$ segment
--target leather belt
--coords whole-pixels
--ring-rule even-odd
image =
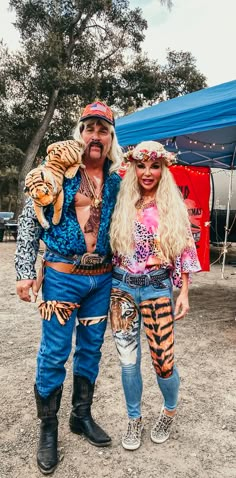
[[[132,287],[139,287],[151,285],[155,285],[160,287],[161,288],[163,287],[162,282],[163,280],[167,279],[171,276],[170,275],[168,270],[163,270],[163,272],[159,272],[159,271],[155,274],[152,275],[148,274],[132,274],[125,272],[121,272],[113,271],[112,277],[117,280],[122,281],[128,285]]]
[[[59,258],[61,257],[62,258],[73,262],[73,263],[86,265],[95,264],[105,264],[110,263],[112,258],[111,254],[106,255],[102,256],[97,253],[91,253],[87,252],[81,255],[76,254],[72,256],[67,256],[54,251],[47,247],[47,252],[54,254]]]
[[[87,275],[98,275],[113,271],[112,270],[112,265],[111,263],[105,264],[89,264],[85,265],[79,264],[72,264],[60,262],[55,262],[47,261],[48,260],[44,261],[44,266],[47,266],[59,272],[68,273],[68,274]]]

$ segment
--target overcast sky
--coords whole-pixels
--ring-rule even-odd
[[[197,61],[197,67],[207,78],[207,84],[211,86],[236,79],[235,42],[235,36],[236,0],[173,0],[175,7],[170,11],[160,5],[159,0],[130,0],[130,6],[142,8],[144,17],[148,22],[149,27],[146,34],[146,39],[142,48],[147,52],[149,57],[157,60],[161,64],[165,63],[167,48],[179,51],[190,51]],[[12,25],[14,14],[8,12],[8,0],[0,0],[0,35],[12,50],[17,48],[19,36]]]

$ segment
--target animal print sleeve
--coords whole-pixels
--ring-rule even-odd
[[[173,283],[176,287],[181,288],[182,284],[181,273],[189,273],[189,283],[193,282],[192,281],[192,273],[199,272],[201,271],[201,266],[199,261],[195,244],[191,233],[190,231],[189,239],[189,243],[187,247],[183,251],[181,255],[177,256],[175,261],[174,270],[172,275]]]
[[[33,204],[30,197],[26,202],[26,203],[21,215],[19,216],[18,227],[17,242],[17,246],[15,256],[15,265],[17,277],[17,280],[28,279],[35,279],[36,277],[35,263],[36,261],[39,248],[39,243],[40,235],[42,228],[38,222],[34,211]]]

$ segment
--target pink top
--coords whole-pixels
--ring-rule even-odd
[[[126,255],[124,256],[116,254],[114,255],[113,262],[114,266],[124,269],[133,274],[144,274],[158,268],[166,269],[167,268],[171,270],[172,279],[175,286],[181,287],[181,272],[190,273],[197,272],[201,270],[193,237],[191,231],[189,231],[189,244],[184,250],[181,255],[176,258],[175,264],[167,263],[165,261],[160,248],[160,236],[158,232],[159,226],[159,214],[156,204],[152,202],[144,208],[137,209],[137,213],[134,230],[134,235],[135,249],[133,255]]]

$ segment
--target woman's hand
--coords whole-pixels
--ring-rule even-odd
[[[174,320],[178,320],[181,319],[188,313],[189,309],[188,288],[188,278],[189,274],[187,273],[183,273],[181,274],[182,282],[182,286],[181,291],[176,301],[175,310],[175,315]]]
[[[174,320],[178,320],[183,318],[188,312],[189,310],[189,304],[188,293],[184,292],[181,291],[176,301],[175,311],[175,315]]]

